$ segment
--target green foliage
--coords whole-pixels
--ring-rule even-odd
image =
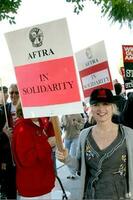
[[[127,23],[130,28],[132,28],[133,22],[133,0],[88,0],[91,1],[98,6],[102,7],[101,8],[101,12],[103,16],[107,15],[108,19],[112,21],[113,22],[118,22],[122,25],[121,26],[125,23]],[[66,0],[66,2],[73,3],[74,5],[74,12],[78,14],[82,11],[83,11],[84,5],[84,1],[87,1],[85,0]]]
[[[127,23],[130,28],[132,28],[133,22],[133,0],[89,0],[87,1],[91,1],[96,5],[101,7],[101,12],[103,16],[107,15],[108,19],[112,21],[113,22],[118,22],[122,25],[125,23]],[[15,18],[14,14],[17,14],[17,11],[20,5],[22,0],[0,0],[0,21],[4,20],[8,20],[10,24],[14,24],[15,22]],[[84,9],[84,2],[88,0],[66,0],[66,2],[74,4],[74,12],[78,14]]]
[[[4,20],[8,20],[10,24],[15,24],[15,19],[14,14],[17,14],[17,11],[21,3],[21,0],[0,0],[0,21]]]

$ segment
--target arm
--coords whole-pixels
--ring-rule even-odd
[[[80,140],[78,146],[77,150],[76,157],[72,157],[72,156],[68,154],[68,151],[65,147],[62,152],[57,149],[56,154],[57,159],[59,160],[68,166],[73,168],[78,172],[80,171],[81,163],[81,147]]]

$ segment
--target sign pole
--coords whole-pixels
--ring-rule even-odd
[[[56,116],[52,117],[51,118],[51,119],[53,126],[55,134],[56,142],[57,147],[59,151],[63,151],[63,144],[61,136],[61,132],[60,127],[59,118]]]

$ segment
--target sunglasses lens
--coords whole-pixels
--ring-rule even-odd
[[[18,92],[17,91],[13,92],[14,91],[10,92],[11,95],[16,94],[14,95],[18,95]]]

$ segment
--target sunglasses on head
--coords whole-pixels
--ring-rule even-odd
[[[11,96],[12,95],[14,94],[17,95],[20,93],[17,91],[11,91],[13,92],[9,92]]]

